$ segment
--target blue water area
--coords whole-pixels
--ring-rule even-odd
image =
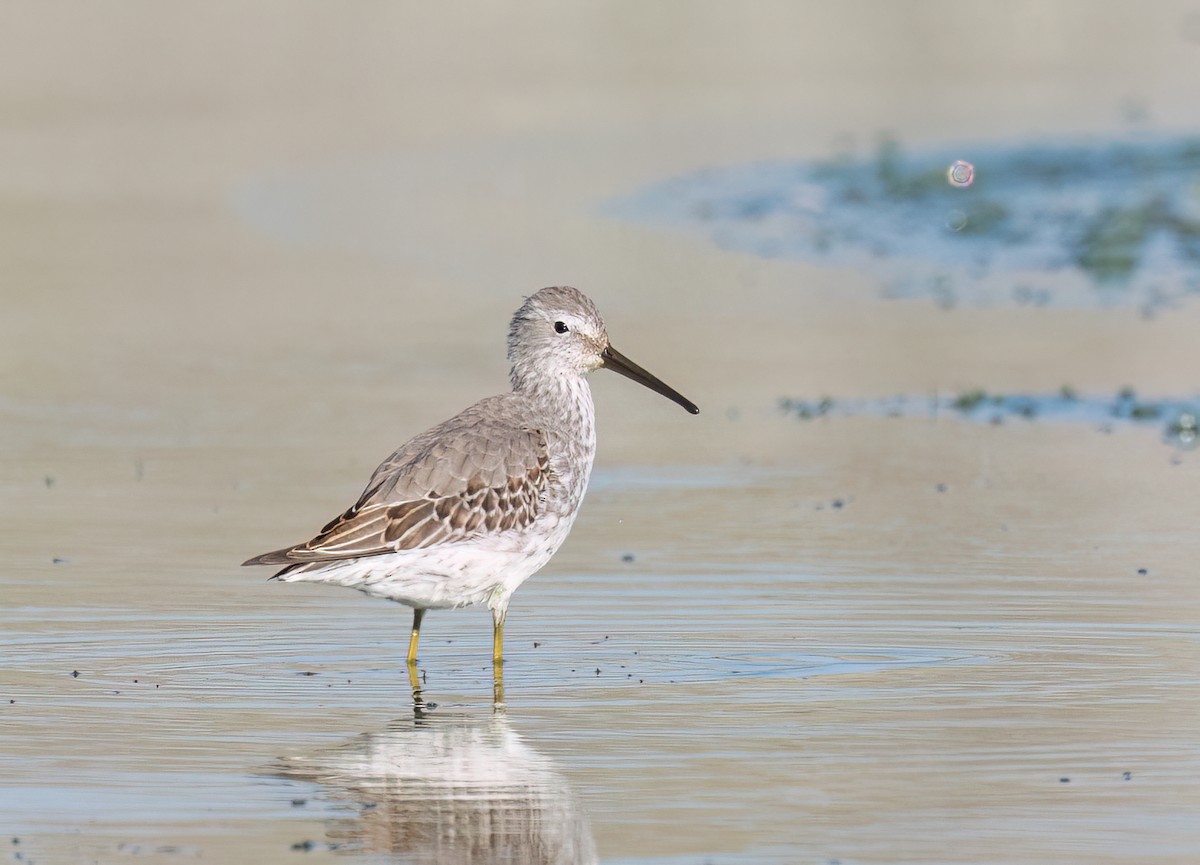
[[[990,394],[981,389],[966,391],[953,395],[899,395],[874,399],[837,399],[826,397],[814,400],[785,398],[780,401],[782,411],[803,420],[832,416],[870,415],[900,417],[959,417],[966,420],[997,424],[1012,420],[1041,420],[1077,423],[1108,429],[1117,424],[1157,425],[1162,431],[1165,441],[1188,450],[1200,443],[1200,398],[1145,399],[1131,389],[1124,389],[1114,395],[1080,395],[1068,386],[1053,394]]]
[[[764,162],[706,169],[649,186],[607,206],[609,215],[704,237],[721,248],[767,258],[782,258],[864,269],[879,276],[886,297],[930,297],[943,306],[1007,303],[1041,306],[1136,305],[1147,315],[1173,307],[1200,291],[1200,136],[1092,142],[964,146],[927,153],[908,153],[893,139],[884,137],[870,155],[845,154],[818,162]]]

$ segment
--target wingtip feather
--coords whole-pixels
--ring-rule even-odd
[[[268,565],[281,565],[290,564],[295,561],[289,557],[293,548],[288,548],[265,553],[242,562],[242,566]]]

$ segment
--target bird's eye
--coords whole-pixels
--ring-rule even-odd
[[[569,328],[565,322],[561,321],[556,321],[554,324],[554,328],[556,332],[560,334],[567,333],[569,330]]]

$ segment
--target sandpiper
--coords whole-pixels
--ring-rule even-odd
[[[503,653],[503,626],[512,593],[551,558],[569,534],[587,486],[596,446],[594,407],[586,375],[599,367],[613,370],[669,398],[694,415],[698,406],[611,347],[602,317],[593,302],[575,287],[547,287],[529,296],[512,318],[507,340],[512,391],[487,398],[402,445],[376,469],[359,500],[307,542],[254,557],[243,564],[285,566],[272,579],[332,583],[408,605],[414,610],[407,660],[414,683],[420,630],[425,611],[487,604],[494,620],[493,661],[498,683]]]

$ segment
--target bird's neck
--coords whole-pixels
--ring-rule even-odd
[[[535,380],[514,381],[514,391],[529,397],[554,426],[572,435],[585,448],[594,451],[596,439],[594,406],[589,384],[582,376],[556,376]]]

